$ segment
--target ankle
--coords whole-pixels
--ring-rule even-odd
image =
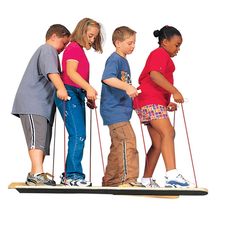
[[[144,184],[149,184],[152,178],[150,177],[144,177],[142,178],[141,179],[141,183]]]
[[[169,179],[174,179],[178,176],[179,172],[178,173],[177,169],[173,169],[166,172],[166,177]]]

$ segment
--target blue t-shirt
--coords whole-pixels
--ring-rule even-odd
[[[119,89],[106,85],[104,82],[102,85],[100,108],[101,117],[102,115],[104,125],[110,125],[115,123],[129,121],[131,117],[133,108],[132,107],[132,99],[128,96],[124,90]],[[105,68],[102,77],[102,81],[111,78],[116,78],[128,83],[131,84],[131,80],[129,62],[124,58],[115,52],[106,60]]]

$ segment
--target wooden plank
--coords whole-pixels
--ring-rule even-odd
[[[8,187],[8,189],[16,189],[16,187],[27,186],[25,183],[21,182],[15,182],[11,183]]]
[[[168,196],[191,195],[207,195],[209,191],[205,188],[150,188],[136,187],[130,188],[110,187],[106,187],[94,186],[88,187],[66,186],[62,185],[52,186],[29,186],[24,183],[18,182],[13,182],[7,187],[10,189],[15,189],[21,193],[39,193],[62,194],[102,194],[125,195],[136,195],[159,196]]]

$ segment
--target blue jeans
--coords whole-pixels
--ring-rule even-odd
[[[85,93],[81,89],[66,85],[65,86],[69,95],[71,99],[65,102],[56,97],[55,96],[55,101],[56,105],[59,110],[64,121],[65,118],[65,124],[67,131],[69,135],[68,140],[68,150],[66,162],[66,178],[75,179],[84,179],[85,175],[83,172],[82,164],[81,163],[83,156],[84,145],[86,137],[86,130],[85,107]]]

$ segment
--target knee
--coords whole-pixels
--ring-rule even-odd
[[[154,152],[158,154],[160,151],[160,147],[161,149],[160,145],[158,145],[154,143],[153,143],[150,148],[149,151],[150,149],[153,153]]]
[[[73,139],[75,141],[79,143],[84,143],[86,139],[86,136],[85,135],[77,134],[71,134],[73,135],[69,135],[69,139]]]
[[[84,143],[86,139],[86,136],[84,135],[76,135],[76,140],[82,143]]]
[[[79,142],[83,142],[81,143],[85,142],[86,138],[85,136],[79,136],[78,135],[77,140],[79,140]]]
[[[166,137],[174,139],[175,135],[175,131],[173,127],[171,125],[169,128],[164,130],[161,132],[160,131],[161,138],[166,138]]]
[[[174,127],[173,130],[173,140],[175,138],[176,134]]]

